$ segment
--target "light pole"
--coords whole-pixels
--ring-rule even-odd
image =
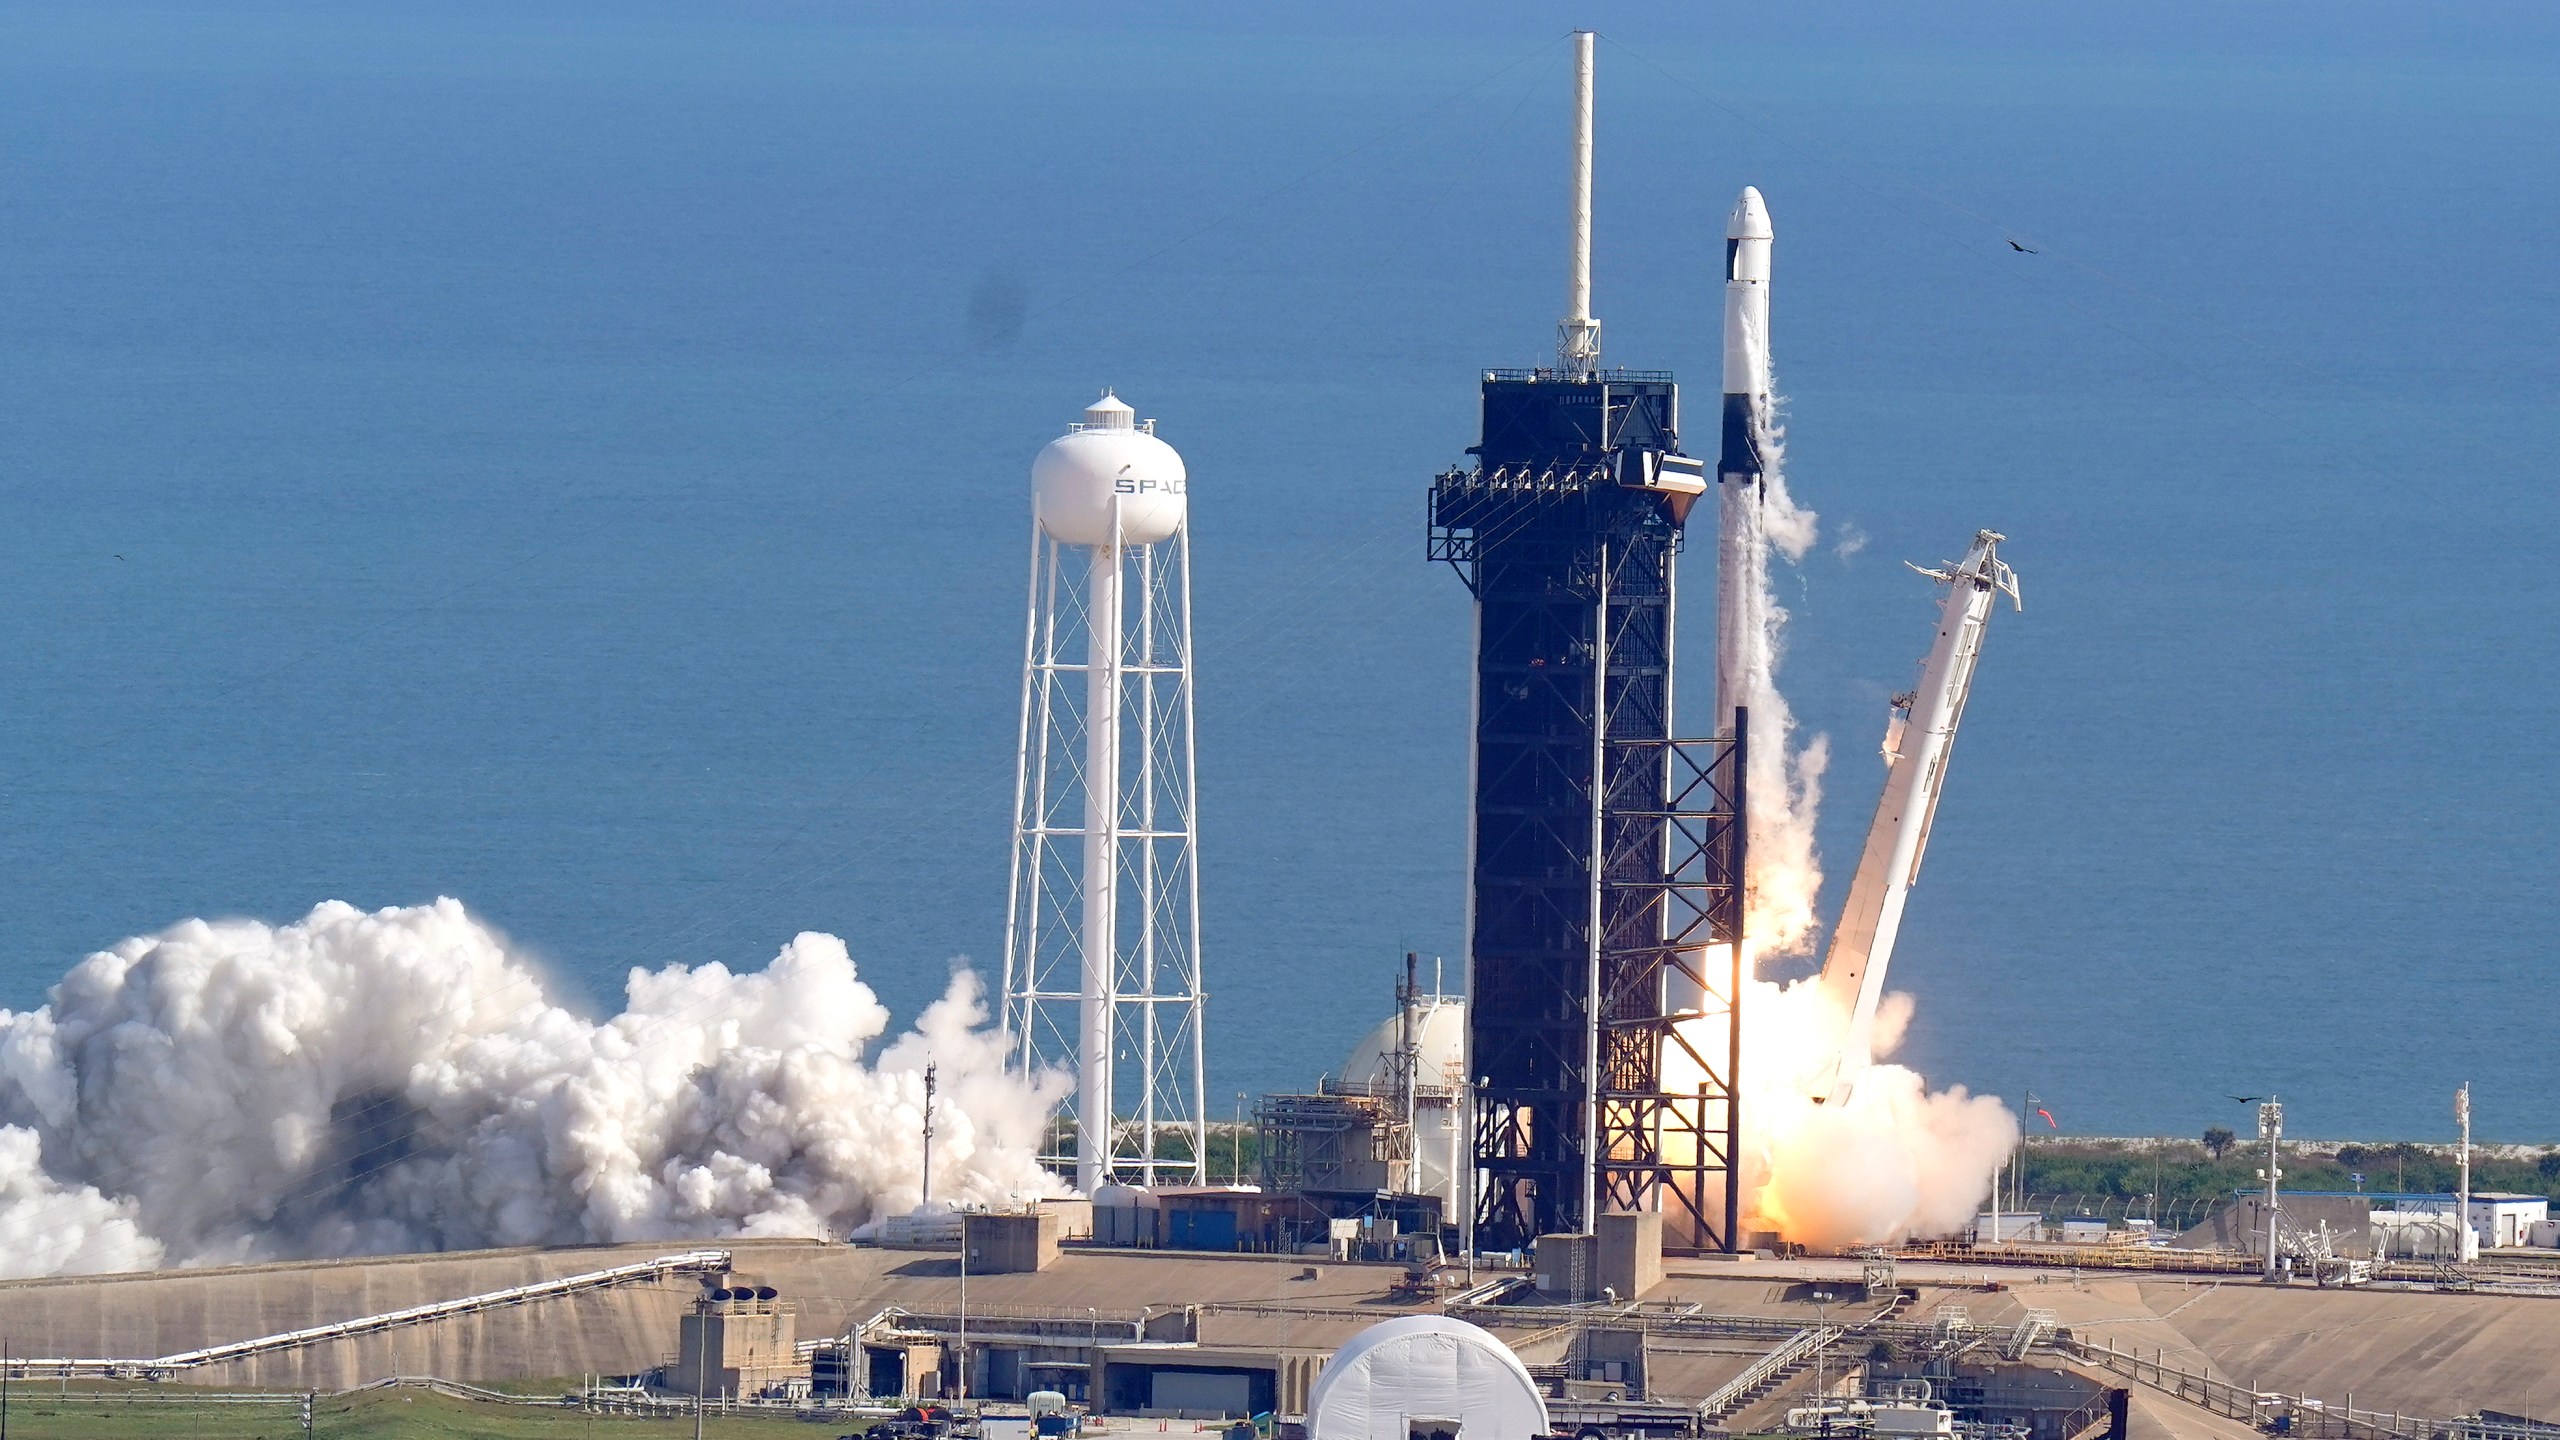
[[[1242,1145],[1243,1141],[1242,1110],[1247,1099],[1246,1092],[1237,1092],[1235,1096],[1236,1106],[1236,1123],[1231,1139],[1231,1170],[1234,1184],[1240,1185],[1244,1183],[1242,1179]]]
[[[2455,1261],[2457,1265],[2469,1263],[2472,1249],[2469,1210],[2471,1199],[2471,1124],[2470,1085],[2466,1080],[2456,1093],[2455,1110],[2460,1129],[2458,1223],[2455,1239]]]
[[[932,1194],[932,1177],[931,1170],[936,1082],[936,1064],[929,1060],[925,1068],[923,1080],[922,1139],[919,1210],[930,1205]]]
[[[694,1440],[703,1440],[703,1397],[707,1382],[706,1350],[708,1323],[708,1312],[702,1308],[702,1302],[697,1300],[697,1362],[695,1375]]]
[[[957,1398],[966,1401],[969,1389],[969,1369],[967,1291],[969,1249],[968,1212],[964,1210],[959,1215],[961,1223],[959,1277],[958,1355]]]
[[[1825,1358],[1827,1349],[1827,1305],[1834,1297],[1826,1290],[1816,1290],[1812,1298],[1817,1307],[1818,1324],[1815,1357],[1817,1369],[1816,1404],[1820,1434],[1827,1437],[1831,1429]]]
[[[2271,1095],[2258,1106],[2259,1134],[2267,1142],[2268,1152],[2267,1164],[2263,1174],[2267,1184],[2266,1215],[2267,1233],[2265,1259],[2265,1279],[2272,1283],[2280,1278],[2279,1249],[2280,1182],[2282,1173],[2280,1166],[2280,1139],[2282,1132],[2282,1106],[2277,1098]]]

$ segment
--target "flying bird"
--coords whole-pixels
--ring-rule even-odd
[[[2239,1103],[2248,1104],[2259,1102],[2263,1097],[2253,1096],[2234,1096],[2227,1097]]]
[[[2041,253],[2039,251],[2023,245],[2013,238],[2009,238],[2007,242],[2013,250],[2020,253],[2033,254]]]

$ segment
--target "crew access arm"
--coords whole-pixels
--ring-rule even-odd
[[[2022,609],[2016,573],[1996,555],[2002,534],[1980,530],[1965,561],[1947,570],[1914,569],[1948,586],[1935,639],[1915,691],[1896,698],[1883,749],[1888,775],[1820,981],[1833,1009],[1846,1017],[1837,1053],[1815,1084],[1815,1100],[1843,1104],[1870,1063],[1874,1019],[1909,889],[1916,881],[1956,732],[1966,705],[1988,618],[1997,597],[2003,593]]]

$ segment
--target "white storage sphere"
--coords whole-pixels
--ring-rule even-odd
[[[1187,513],[1187,473],[1178,452],[1150,432],[1137,428],[1132,408],[1108,393],[1085,411],[1083,422],[1042,449],[1032,468],[1037,518],[1044,532],[1064,544],[1099,547],[1113,542],[1113,510],[1117,502],[1119,543],[1150,544],[1169,539],[1181,529]]]

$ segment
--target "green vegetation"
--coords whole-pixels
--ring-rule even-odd
[[[2233,1193],[2262,1186],[2263,1147],[2248,1141],[2213,1143],[2229,1133],[2216,1126],[2199,1141],[2134,1143],[2032,1137],[2024,1149],[2024,1191],[2047,1209],[2112,1215],[2155,1216],[2164,1224],[2179,1222]],[[2285,1147],[2282,1164],[2286,1189],[2348,1191],[2357,1188],[2352,1176],[2362,1174],[2365,1193],[2449,1193],[2457,1186],[2458,1168],[2450,1152],[2403,1143],[2388,1145],[2341,1145],[2332,1152]],[[2472,1178],[2474,1190],[2546,1195],[2560,1202],[2560,1149],[2534,1156],[2490,1158],[2475,1151]]]
[[[1255,1181],[1259,1159],[1259,1144],[1252,1121],[1248,1118],[1240,1128],[1232,1121],[1212,1121],[1209,1127],[1206,1146],[1207,1174],[1212,1183],[1225,1183],[1236,1176],[1248,1183]]]
[[[1208,1183],[1224,1184],[1240,1177],[1246,1184],[1254,1181],[1259,1160],[1259,1145],[1254,1122],[1248,1111],[1242,1121],[1212,1117],[1207,1121],[1204,1154]],[[1157,1159],[1185,1163],[1192,1155],[1188,1131],[1170,1129],[1158,1135],[1154,1152]],[[1073,1153],[1076,1141],[1072,1117],[1062,1114],[1054,1119],[1048,1143],[1053,1153]]]
[[[321,1396],[316,1408],[314,1434],[322,1440],[589,1440],[670,1440],[693,1435],[692,1418],[650,1420],[587,1414],[574,1410],[459,1400],[420,1389],[404,1389]],[[182,1435],[194,1440],[298,1440],[303,1433],[297,1405],[177,1401],[185,1389],[120,1387],[117,1393],[137,1395],[134,1401],[68,1398],[56,1387],[38,1382],[12,1385],[8,1411],[9,1440],[155,1440]],[[704,1435],[715,1440],[822,1440],[860,1427],[818,1427],[788,1418],[726,1418],[715,1412],[705,1417]],[[100,1394],[97,1388],[83,1387],[72,1394]]]

